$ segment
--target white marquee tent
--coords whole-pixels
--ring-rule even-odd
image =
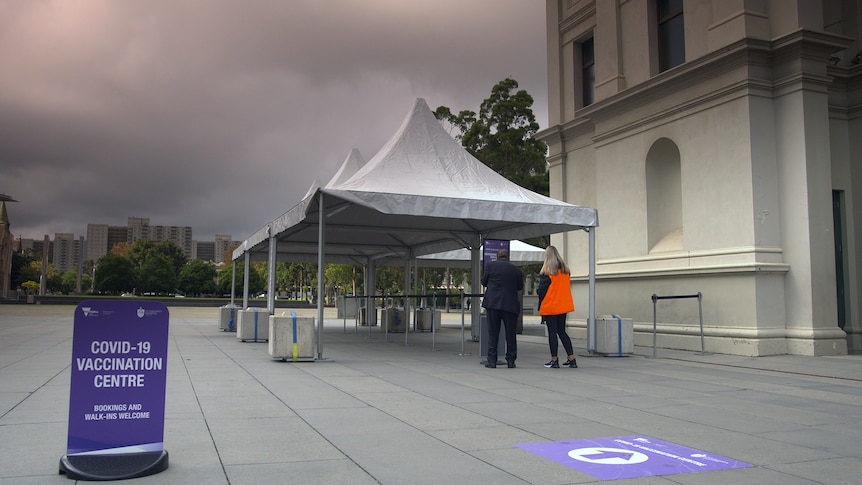
[[[594,294],[594,227],[599,226],[596,209],[568,204],[525,189],[507,180],[476,159],[445,131],[423,99],[417,99],[400,128],[372,159],[362,165],[360,154],[354,150],[333,179],[322,188],[316,182],[298,204],[248,238],[233,252],[233,260],[246,259],[266,259],[272,267],[278,261],[318,261],[318,294],[324,294],[323,268],[326,263],[350,262],[367,266],[369,280],[375,280],[375,266],[402,260],[407,267],[418,256],[463,248],[471,249],[474,289],[479,287],[479,247],[484,239],[513,240],[575,230],[587,230],[590,237],[590,289]],[[322,358],[322,325],[318,325],[318,358]],[[323,322],[323,301],[318,298],[318,322]],[[269,311],[274,312],[274,293],[269,291]],[[479,320],[479,307],[473,304],[473,323]],[[594,323],[594,299],[591,295],[590,324]],[[405,274],[405,287],[410,287],[408,270]],[[274,287],[274,275],[270,275],[270,287]]]

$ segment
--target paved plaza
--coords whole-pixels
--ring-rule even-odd
[[[547,369],[548,345],[537,317],[526,316],[516,368],[480,366],[480,345],[462,330],[460,313],[444,314],[443,325],[437,332],[385,334],[377,327],[358,327],[327,312],[323,335],[323,359],[315,362],[282,362],[269,358],[267,343],[239,342],[235,333],[218,330],[218,309],[171,307],[164,446],[171,456],[167,471],[122,482],[147,484],[541,484],[682,484],[697,485],[758,484],[762,485],[862,484],[862,356],[815,357],[779,356],[753,358],[659,349],[654,359],[651,348],[636,347],[634,356],[618,358],[585,357],[586,341],[575,340],[579,369]],[[0,485],[63,484],[74,482],[58,472],[59,459],[66,453],[74,306],[0,304]],[[691,469],[657,468],[660,459],[683,454]],[[649,443],[633,451],[609,454],[632,443]],[[648,451],[668,444],[663,457]],[[316,316],[316,310],[303,310],[299,316]],[[739,465],[719,469],[718,462]],[[564,451],[552,458],[550,449]]]

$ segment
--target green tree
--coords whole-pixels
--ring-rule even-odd
[[[56,267],[53,263],[48,263],[46,270],[45,288],[47,292],[56,293],[62,292],[62,276]],[[29,280],[40,282],[42,279],[42,260],[40,259],[31,261],[26,268],[24,268],[19,276],[26,281]]]
[[[138,291],[149,292],[160,294],[173,292],[177,289],[179,274],[186,263],[187,259],[181,248],[171,241],[165,241],[153,242],[147,239],[139,239],[130,247],[126,251],[127,258],[131,261],[135,271]]]
[[[114,244],[111,248],[109,252],[122,256],[127,256],[131,246],[128,242],[123,241]]]
[[[342,294],[356,294],[361,288],[362,271],[360,266],[348,264],[331,264],[326,266],[324,273],[325,281],[330,288],[342,287]]]
[[[276,288],[289,293],[296,290],[295,289],[296,274],[299,266],[294,263],[276,262]]]
[[[177,288],[178,276],[171,260],[166,256],[160,253],[153,253],[146,258],[138,270],[138,289],[143,292],[161,294],[172,293]]]
[[[38,259],[34,258],[26,258],[20,262],[21,266],[19,267],[18,272],[17,280],[22,283],[26,281],[34,281],[39,282],[41,277],[41,258]]]
[[[276,282],[276,287],[289,293],[291,297],[302,298],[310,286],[316,291],[317,272],[317,268],[316,264],[310,263],[277,263]]]
[[[180,271],[187,261],[187,259],[182,249],[175,243],[171,241],[165,241],[153,242],[147,239],[139,239],[127,250],[127,256],[132,262],[137,269],[140,269],[149,258],[155,254],[159,254],[165,257],[168,261],[173,269],[175,277]]]
[[[188,262],[182,269],[179,274],[179,279],[178,288],[186,294],[197,295],[215,293],[216,289],[216,270],[213,264],[200,260],[195,259]]]
[[[182,248],[175,243],[170,241],[160,241],[155,244],[155,251],[167,257],[173,267],[173,268],[177,276],[186,264],[188,260]]]
[[[61,281],[61,290],[63,294],[68,294],[73,292],[76,290],[78,273],[74,270],[70,270],[62,274]]]
[[[93,285],[93,280],[89,273],[83,273],[81,280],[82,281],[81,286],[82,293],[87,294],[91,292]]]
[[[454,136],[472,155],[509,180],[535,192],[549,195],[549,186],[547,164],[545,158],[547,147],[545,143],[533,138],[539,128],[532,110],[533,97],[524,90],[518,90],[518,81],[507,77],[492,88],[491,96],[481,103],[479,114],[465,109],[455,116],[448,107],[440,106],[435,111],[435,116],[440,120],[450,124],[452,129],[460,132]]]
[[[38,291],[39,287],[39,283],[36,282],[31,280],[26,281],[22,282],[21,287],[26,290],[27,294],[34,294]]]
[[[404,292],[404,266],[385,266],[383,267],[378,267],[376,273],[376,282],[377,290],[376,294],[395,295],[402,295]]]
[[[53,263],[49,263],[47,271],[47,279],[46,288],[49,293],[63,293],[63,284],[62,275]]]
[[[22,286],[25,281],[33,280],[32,275],[28,275],[27,271],[30,266],[30,263],[37,259],[34,253],[31,249],[22,253],[14,252],[12,253],[11,264],[11,288],[14,289]]]
[[[263,290],[266,286],[266,281],[253,263],[249,269],[249,295],[254,296]],[[231,293],[232,265],[226,265],[218,272],[218,294],[227,295]],[[242,265],[237,265],[236,270],[236,278],[233,295],[238,297],[243,295],[243,290],[244,270]]]
[[[93,283],[96,291],[116,295],[125,292],[130,292],[134,290],[135,286],[135,272],[133,264],[127,257],[113,253],[109,253],[98,260],[95,272],[95,278]]]

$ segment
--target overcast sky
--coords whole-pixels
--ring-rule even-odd
[[[295,205],[315,180],[326,183],[354,147],[369,160],[397,130],[416,98],[424,98],[432,110],[443,104],[455,111],[478,108],[496,83],[510,76],[534,97],[534,112],[541,127],[547,127],[545,0],[1,0],[0,5],[0,192],[19,201],[6,203],[14,237],[39,239],[59,232],[85,236],[87,223],[126,226],[128,216],[148,217],[152,225],[191,226],[195,240],[211,241],[215,234],[229,234],[240,241]]]

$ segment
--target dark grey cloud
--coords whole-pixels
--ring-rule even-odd
[[[226,232],[241,240],[294,205],[316,178],[325,183],[353,147],[369,160],[395,131],[417,96],[425,98],[429,105],[476,110],[495,83],[510,75],[537,100],[533,108],[542,127],[547,126],[545,4],[542,0],[444,0],[409,2],[393,0],[270,1],[186,0],[102,0],[74,1],[4,0],[0,7],[0,191],[20,201],[6,203],[15,237],[37,238],[63,231],[85,236],[86,223],[124,225],[128,216],[149,217],[152,224],[192,226],[196,240],[206,240]]]

